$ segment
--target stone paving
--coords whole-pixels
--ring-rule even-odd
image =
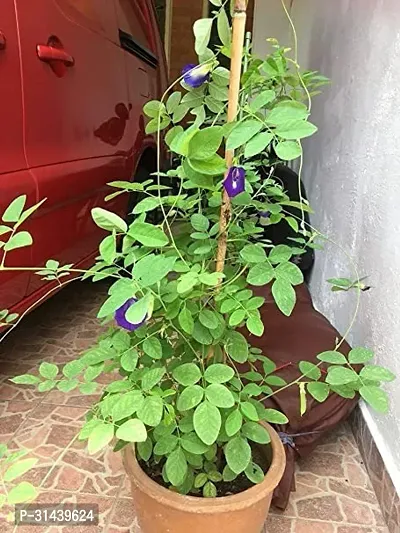
[[[24,447],[39,459],[38,465],[27,477],[30,481],[43,486],[39,502],[51,503],[60,502],[98,503],[100,511],[100,526],[80,527],[18,527],[18,533],[141,533],[136,521],[134,505],[130,498],[129,489],[119,455],[108,451],[89,457],[85,452],[83,443],[74,439],[93,396],[82,396],[74,392],[66,395],[57,391],[42,394],[33,392],[29,387],[17,386],[8,381],[8,377],[33,371],[42,360],[62,364],[74,359],[79,352],[90,346],[100,331],[94,312],[99,306],[105,292],[105,285],[76,282],[68,287],[30,315],[0,346],[0,442],[7,442],[11,448]],[[271,509],[264,533],[387,533],[376,498],[349,426],[344,424],[322,444],[310,458],[299,463],[296,477],[297,491],[293,494],[288,508],[284,513]],[[0,518],[0,533],[10,533],[15,529]],[[49,475],[49,470],[56,460],[56,466]]]

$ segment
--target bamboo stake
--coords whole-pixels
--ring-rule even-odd
[[[227,120],[228,123],[236,120],[238,112],[240,86],[242,66],[242,59],[244,43],[246,20],[247,0],[235,0],[233,16],[233,23],[231,55],[231,66]],[[230,198],[225,190],[223,191],[222,204],[220,214],[218,247],[216,261],[216,272],[223,272],[225,263],[227,244],[227,229],[231,215],[231,203]],[[232,150],[226,150],[225,155],[228,170],[232,165],[234,153]]]

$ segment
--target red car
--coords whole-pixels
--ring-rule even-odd
[[[130,180],[154,170],[156,157],[154,137],[145,135],[145,121],[141,109],[147,100],[159,97],[166,83],[165,61],[152,0],[0,0],[0,119],[0,214],[16,196],[27,193],[29,206],[47,197],[44,204],[25,225],[33,237],[35,245],[12,252],[7,258],[7,265],[41,266],[50,258],[59,260],[61,264],[72,263],[78,268],[87,267],[92,263],[103,235],[91,220],[90,211],[95,206],[105,206],[104,197],[111,191],[106,184],[114,180]],[[49,286],[33,273],[4,273],[0,274],[0,309],[9,309],[21,313],[47,292]],[[106,204],[106,208],[122,215],[127,213],[128,197],[123,195]]]

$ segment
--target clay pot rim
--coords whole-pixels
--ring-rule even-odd
[[[266,422],[261,422],[266,428],[271,436],[272,456],[272,462],[263,482],[248,489],[238,494],[210,499],[199,497],[182,495],[171,491],[152,480],[142,469],[137,461],[133,446],[127,446],[122,450],[125,468],[128,474],[129,480],[135,484],[140,490],[148,494],[162,504],[171,507],[180,511],[211,514],[216,513],[228,512],[234,509],[248,508],[272,493],[282,478],[286,464],[286,454],[282,443],[276,431]]]

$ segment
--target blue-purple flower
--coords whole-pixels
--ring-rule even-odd
[[[227,175],[223,183],[225,189],[229,197],[232,198],[241,193],[245,191],[245,169],[241,167],[231,167],[229,170]]]
[[[203,65],[187,64],[182,70],[182,75],[184,75],[184,82],[192,88],[198,88],[209,79],[209,75],[211,70],[211,63],[207,63]]]
[[[258,214],[259,217],[265,219],[269,219],[271,214],[271,212],[269,211],[259,211]]]
[[[133,331],[137,329],[142,326],[145,322],[147,317],[146,317],[140,322],[135,324],[128,321],[126,317],[126,314],[128,310],[133,304],[137,302],[137,299],[132,297],[125,302],[115,313],[115,319],[117,323],[120,327],[125,329],[129,331]]]

